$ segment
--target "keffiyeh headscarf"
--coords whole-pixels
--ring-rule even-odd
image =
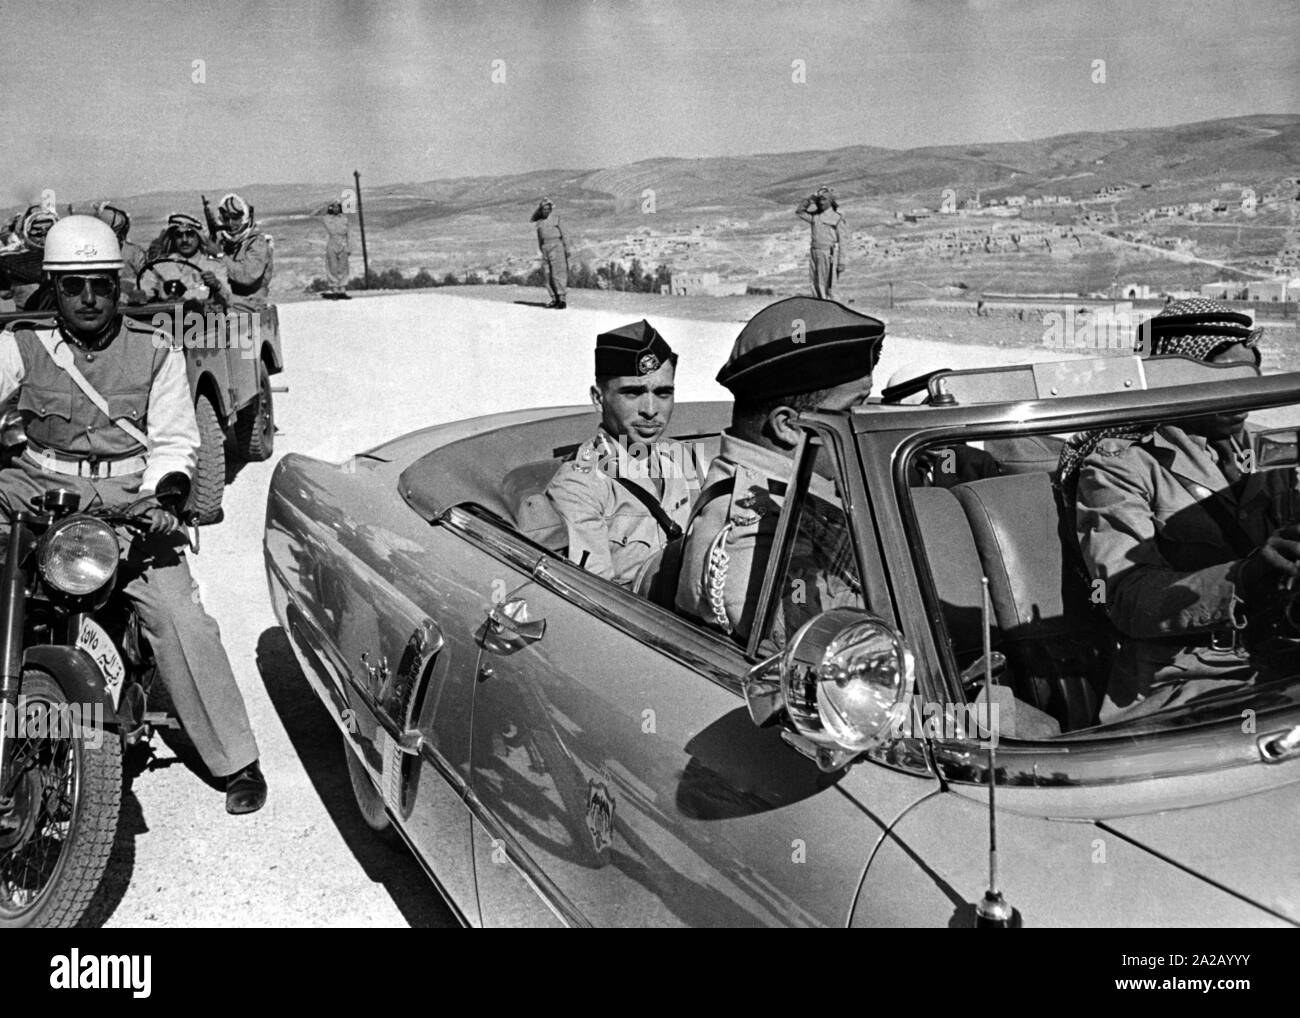
[[[218,208],[223,220],[222,233],[229,242],[238,242],[251,232],[254,226],[251,207],[241,196],[235,193],[228,193],[220,202]]]
[[[1233,310],[1223,303],[1205,298],[1191,298],[1170,303],[1153,318],[1140,325],[1136,350],[1141,356],[1181,355],[1200,361],[1208,361],[1231,346],[1239,343],[1253,348],[1259,336],[1249,316]],[[1059,460],[1057,485],[1068,508],[1073,509],[1077,499],[1078,473],[1083,463],[1103,439],[1120,438],[1141,442],[1155,433],[1156,424],[1143,427],[1120,426],[1081,433],[1073,437],[1063,449]]]
[[[40,225],[44,224],[46,233],[59,219],[58,213],[41,206],[33,206],[28,209],[23,218],[20,230],[21,235],[29,247],[36,248],[44,248],[44,236],[38,238],[33,235],[34,228]]]

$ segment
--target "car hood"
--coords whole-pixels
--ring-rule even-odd
[[[1300,812],[1300,785],[1291,784],[1228,801],[1153,814],[1098,821],[1098,825],[1230,893],[1300,925]]]

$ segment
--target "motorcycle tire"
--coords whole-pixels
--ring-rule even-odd
[[[14,777],[13,760],[33,761],[15,787],[13,811],[0,828],[0,928],[67,928],[81,923],[102,881],[117,832],[123,779],[121,742],[118,734],[90,711],[81,712],[82,730],[66,737],[40,738],[33,735],[10,739],[11,754],[6,776]],[[21,694],[27,716],[34,701],[57,709],[70,703],[58,683],[46,672],[25,670]]]

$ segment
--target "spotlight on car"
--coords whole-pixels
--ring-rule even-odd
[[[823,770],[835,770],[863,752],[898,735],[905,719],[914,678],[914,658],[900,635],[876,617],[856,609],[840,608],[820,614],[801,627],[783,650],[750,669],[743,684],[750,717],[760,727],[783,714],[792,731],[787,741],[816,761]]]

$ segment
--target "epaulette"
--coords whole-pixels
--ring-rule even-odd
[[[752,526],[757,524],[764,516],[780,514],[780,506],[776,503],[767,487],[756,472],[742,466],[737,469],[735,484],[728,507],[727,518],[730,522],[740,526]]]
[[[18,319],[5,324],[4,328],[16,331],[20,329],[31,331],[35,331],[44,328],[53,328],[54,324],[51,320],[23,319]]]

